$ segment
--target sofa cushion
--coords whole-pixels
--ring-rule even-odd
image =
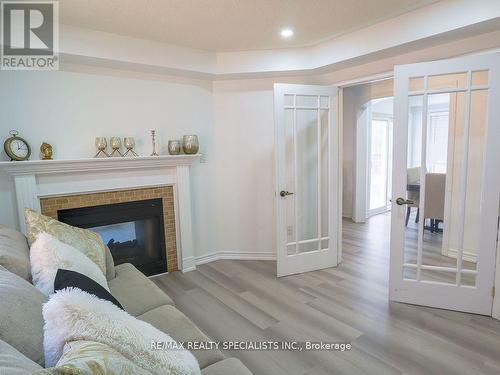
[[[42,305],[48,300],[45,296],[29,282],[14,274],[0,269],[0,338],[8,343],[32,360],[43,365],[43,328]]]
[[[29,255],[29,249],[26,237],[22,233],[4,226],[0,225],[0,265],[26,280],[30,280],[31,274]]]
[[[109,287],[112,295],[117,299],[127,312],[134,316],[137,316],[157,307],[167,304],[172,305],[174,304],[171,298],[167,295],[156,285],[130,263],[127,263],[116,266],[116,277],[108,282]]]
[[[169,335],[178,342],[207,342],[211,341],[192,321],[176,308],[170,305],[165,305],[154,309],[139,316],[137,318],[147,322]],[[191,352],[198,361],[201,369],[223,359],[224,357],[221,351],[216,349],[208,350],[196,350]]]
[[[0,374],[19,375],[27,375],[32,373],[37,370],[42,369],[42,367],[25,356],[13,347],[4,341],[0,340]]]
[[[98,265],[104,275],[106,275],[106,271],[105,246],[100,236],[93,231],[72,226],[66,224],[49,217],[25,208],[25,218],[28,241],[31,246],[41,232],[45,232],[55,237],[60,241],[64,243],[72,246],[83,253]]]
[[[253,375],[238,359],[234,358],[229,358],[218,362],[207,367],[202,370],[202,375]]]

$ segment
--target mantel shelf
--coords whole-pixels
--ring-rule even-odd
[[[77,159],[55,160],[37,160],[21,161],[17,162],[13,161],[0,162],[0,169],[11,175],[30,175],[49,174],[73,172],[80,172],[135,169],[167,167],[188,166],[192,164],[201,154],[193,155],[170,155],[139,157],[118,157]]]

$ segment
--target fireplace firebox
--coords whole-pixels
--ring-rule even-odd
[[[88,207],[58,210],[57,214],[59,221],[78,227],[92,230],[101,235],[104,242],[109,248],[113,257],[115,264],[131,263],[148,276],[167,272],[167,262],[162,199],[151,199],[130,202],[110,204]]]

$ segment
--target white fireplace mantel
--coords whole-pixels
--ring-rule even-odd
[[[24,208],[29,208],[40,212],[40,198],[47,197],[120,190],[169,185],[174,185],[174,190],[176,213],[176,225],[178,232],[178,249],[179,269],[185,272],[195,268],[192,232],[190,178],[189,167],[200,155],[178,155],[174,156],[105,158],[62,160],[39,160],[15,162],[0,162],[0,170],[14,177],[20,229],[25,233]]]

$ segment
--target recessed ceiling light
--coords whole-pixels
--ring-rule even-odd
[[[288,28],[285,28],[281,30],[281,36],[284,38],[290,38],[294,33],[292,29]]]

